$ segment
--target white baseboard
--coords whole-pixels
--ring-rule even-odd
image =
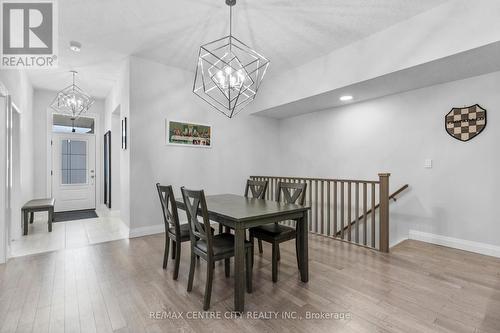
[[[139,237],[156,234],[163,233],[165,232],[165,228],[164,224],[157,224],[159,225],[155,225],[142,227],[130,229],[129,234],[129,238],[134,238]]]
[[[409,239],[422,241],[425,242],[449,247],[467,251],[496,257],[500,257],[500,246],[497,246],[489,244],[466,240],[455,238],[434,234],[414,230],[410,230],[409,235]]]
[[[408,239],[408,237],[403,237],[401,238],[400,238],[394,241],[391,241],[389,245],[389,248],[391,248]]]

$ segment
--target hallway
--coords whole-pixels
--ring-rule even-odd
[[[11,242],[11,256],[15,257],[58,250],[74,248],[115,240],[128,238],[129,234],[129,230],[119,217],[113,215],[104,210],[97,211],[98,218],[63,222],[56,222],[52,224],[54,230],[48,234],[47,229],[47,216],[44,212],[35,214],[35,220],[33,224],[29,226],[29,234]]]

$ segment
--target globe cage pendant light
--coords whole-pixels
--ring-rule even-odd
[[[203,45],[200,47],[193,88],[193,92],[213,107],[228,117],[231,118],[243,110],[248,104],[254,100],[270,62],[263,56],[232,35],[232,7],[236,4],[236,0],[225,0],[229,8],[229,35]]]
[[[76,85],[75,81],[76,71],[70,71],[72,74],[72,84],[58,92],[55,98],[52,102],[50,106],[56,113],[62,114],[70,116],[73,123],[77,119],[83,114],[86,113],[95,101],[93,98],[82,89]]]

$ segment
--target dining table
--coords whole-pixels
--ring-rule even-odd
[[[251,198],[243,196],[231,194],[221,194],[217,195],[206,195],[206,201],[208,210],[208,214],[210,219],[234,230],[234,311],[243,313],[245,305],[245,250],[244,245],[247,229],[272,223],[292,220],[296,221],[298,248],[298,255],[301,263],[299,269],[300,278],[302,282],[307,283],[309,278],[308,251],[308,215],[310,207],[306,205],[291,204],[268,200]],[[185,210],[186,208],[182,198],[176,198],[176,202],[179,209]]]

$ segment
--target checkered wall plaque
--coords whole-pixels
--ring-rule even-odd
[[[486,126],[487,119],[486,110],[477,104],[472,106],[459,108],[453,108],[445,117],[445,126],[448,134],[458,140],[465,142],[470,140],[482,132]]]

